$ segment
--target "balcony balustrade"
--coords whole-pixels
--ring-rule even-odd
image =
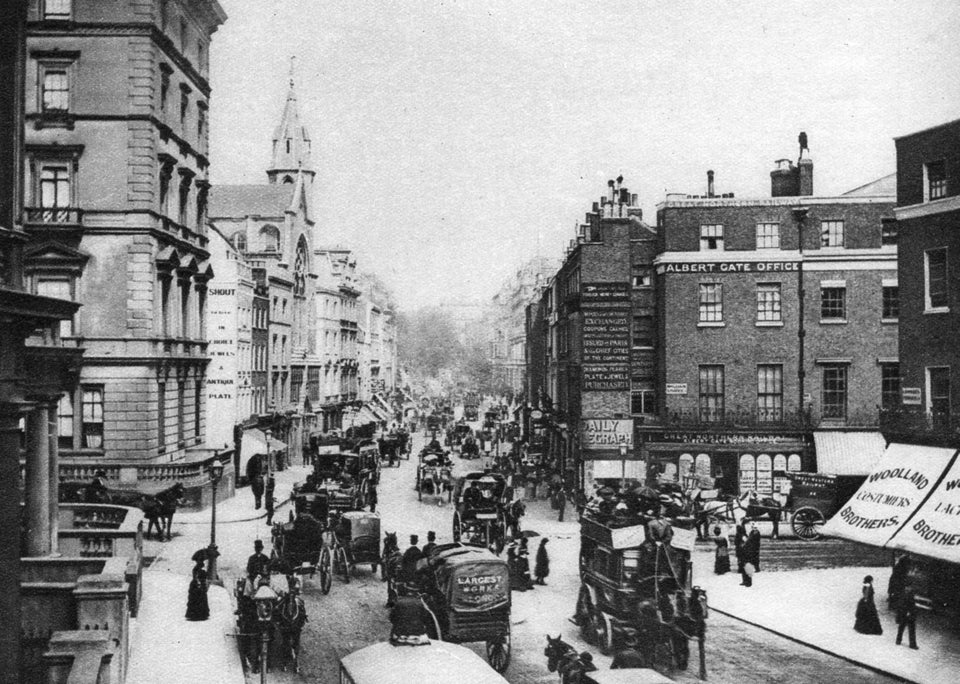
[[[910,410],[902,408],[881,410],[879,416],[881,430],[892,437],[899,439],[914,437],[933,443],[941,443],[945,445],[953,445],[960,444],[960,413],[942,412],[928,412],[921,410]]]
[[[29,207],[24,209],[24,223],[30,227],[76,228],[81,226],[83,213],[81,209],[76,207]]]
[[[836,427],[877,428],[880,423],[876,410],[870,410],[819,413],[809,409],[799,411],[796,407],[772,408],[744,407],[738,406],[731,408],[684,408],[669,410],[662,418],[663,424],[678,427],[688,427],[726,429],[786,429],[799,430]]]

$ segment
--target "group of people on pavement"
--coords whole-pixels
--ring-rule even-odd
[[[752,587],[754,573],[760,572],[760,556],[761,536],[755,522],[748,518],[743,518],[736,526],[734,538],[735,555],[737,564],[737,571],[741,576],[741,586]],[[713,531],[715,546],[715,553],[714,574],[721,575],[731,571],[728,541],[720,526],[714,526]]]
[[[518,540],[514,540],[507,548],[507,561],[510,578],[511,590],[526,591],[533,589],[537,585],[546,586],[545,578],[549,575],[550,560],[546,545],[550,539],[542,538],[536,555],[532,577],[530,567],[528,541],[528,537],[522,537]]]

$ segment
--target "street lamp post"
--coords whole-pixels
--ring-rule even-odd
[[[261,585],[255,593],[253,599],[255,603],[261,634],[260,665],[260,684],[267,684],[266,676],[268,660],[269,630],[277,595],[268,585]]]
[[[621,479],[620,488],[621,494],[625,489],[625,468],[626,460],[628,452],[628,446],[624,443],[619,444],[619,451],[621,459]]]
[[[216,520],[217,498],[217,486],[222,476],[224,468],[222,463],[219,459],[219,450],[215,450],[214,455],[214,460],[209,467],[210,480],[212,487],[211,523],[210,542],[208,549],[208,577],[210,582],[220,584],[217,569],[217,558],[219,554],[216,542]]]

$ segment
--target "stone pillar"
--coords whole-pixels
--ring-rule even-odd
[[[20,575],[20,548],[17,542],[21,525],[19,486],[20,476],[19,456],[20,446],[19,417],[20,413],[18,404],[0,404],[0,529],[7,531],[5,543],[0,543],[0,613],[3,617],[4,628],[0,628],[0,684],[15,684],[19,681],[20,663],[20,633],[21,615],[19,579]]]
[[[128,585],[121,574],[80,575],[73,593],[76,601],[78,627],[82,630],[100,631],[108,634],[113,645],[114,659],[110,665],[114,675],[110,681],[125,682],[129,652],[129,622]]]
[[[47,433],[48,437],[49,471],[48,504],[48,511],[50,530],[50,545],[49,552],[54,555],[59,553],[58,535],[59,531],[59,476],[58,413],[59,397],[48,401],[47,405],[48,413],[48,426]]]
[[[50,486],[49,429],[49,407],[45,404],[38,405],[27,416],[27,442],[25,495],[26,555],[32,557],[48,555],[51,547],[51,534],[49,508]]]

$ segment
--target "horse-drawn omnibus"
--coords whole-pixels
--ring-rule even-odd
[[[349,582],[351,574],[359,563],[369,563],[374,574],[381,561],[380,546],[380,514],[363,511],[349,511],[341,514],[332,528],[331,546],[334,570],[344,582]]]
[[[455,643],[485,642],[488,662],[497,672],[504,673],[509,664],[511,652],[511,633],[510,622],[511,600],[509,569],[506,562],[486,549],[453,544],[441,546],[425,560],[418,573],[421,580],[419,585],[421,601],[429,616],[426,621],[429,637]]]
[[[452,501],[453,487],[452,465],[447,454],[443,452],[434,452],[425,450],[420,453],[416,476],[416,487],[418,498],[421,502],[425,491],[432,495],[440,505],[443,501],[444,494],[448,494],[448,501]]]
[[[453,492],[452,499],[455,503],[455,510],[453,514],[452,531],[454,541],[491,548],[498,553],[504,548],[509,514],[508,509],[513,503],[512,489],[507,485],[505,477],[498,473],[487,473],[471,472],[458,479]]]
[[[343,657],[340,662],[340,675],[339,684],[409,684],[415,682],[422,684],[457,682],[468,682],[472,684],[506,684],[507,680],[489,666],[469,648],[450,643],[436,642],[416,647],[398,646],[385,642],[371,645]]]
[[[646,668],[652,666],[657,645],[666,645],[678,669],[686,669],[689,657],[688,639],[698,638],[701,663],[701,677],[705,676],[704,649],[706,606],[706,593],[691,584],[692,569],[691,552],[695,539],[692,518],[667,518],[628,512],[620,505],[616,515],[602,515],[588,508],[581,522],[581,540],[580,563],[581,585],[575,609],[575,620],[588,643],[595,644],[605,655],[624,648],[635,650]]]

